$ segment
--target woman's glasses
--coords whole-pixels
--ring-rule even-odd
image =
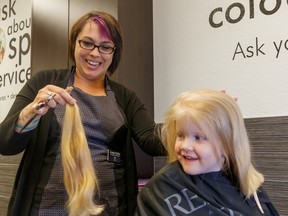
[[[79,40],[77,37],[77,39],[81,48],[92,51],[92,49],[93,51],[96,47],[100,53],[105,54],[111,54],[115,51],[116,47],[113,47],[105,45],[101,45],[99,46],[92,43],[88,41],[83,40]]]

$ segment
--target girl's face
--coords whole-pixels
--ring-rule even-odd
[[[215,143],[211,143],[207,138],[205,134],[199,129],[197,125],[190,121],[183,119],[176,121],[176,128],[177,136],[174,148],[178,157],[178,159],[182,166],[185,172],[190,175],[195,175],[207,173],[216,171],[220,171],[223,163],[223,159],[221,156],[221,146],[219,142]],[[216,154],[213,145],[216,147],[218,156]]]
[[[76,71],[77,75],[83,79],[92,81],[99,80],[104,80],[105,75],[107,72],[107,70],[112,62],[113,58],[113,54],[104,54],[100,53],[96,46],[93,50],[87,50],[81,47],[78,40],[80,40],[97,45],[98,46],[103,46],[103,45],[111,47],[115,46],[113,42],[109,38],[102,35],[101,34],[98,24],[93,21],[87,21],[83,29],[77,37],[74,56],[75,54]]]

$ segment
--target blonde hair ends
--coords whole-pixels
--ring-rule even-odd
[[[88,145],[79,110],[79,109],[76,103],[72,106],[66,103],[66,109],[63,122],[61,144],[61,154],[64,177],[64,182],[69,198],[66,204],[69,211],[69,216],[99,215],[103,210],[105,206],[98,205],[94,202],[95,196],[95,192],[98,191],[99,185],[95,172],[91,155]]]

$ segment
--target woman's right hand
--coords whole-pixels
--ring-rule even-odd
[[[59,104],[63,106],[65,106],[67,102],[68,103],[73,106],[76,101],[70,94],[71,88],[72,87],[67,87],[70,89],[64,89],[54,85],[48,85],[43,88],[39,90],[33,102],[29,104],[20,112],[16,128],[15,127],[16,132],[24,132],[29,131],[37,127],[39,120],[41,116],[45,115],[50,108],[54,108]],[[31,119],[33,119],[25,129],[23,129],[24,125]]]

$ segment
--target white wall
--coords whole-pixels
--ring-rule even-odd
[[[233,25],[224,18],[228,7],[237,1],[215,0],[211,1],[195,0],[183,0],[179,1],[171,0],[153,0],[154,36],[154,62],[155,120],[160,122],[166,109],[174,100],[177,95],[184,91],[202,88],[225,89],[228,94],[238,96],[238,102],[245,118],[255,117],[279,116],[288,115],[288,73],[288,5],[286,0],[262,0],[267,11],[272,11],[275,7],[275,13],[268,15],[263,14],[259,8],[260,0],[246,0],[240,1],[243,7],[232,7],[230,14],[231,19],[235,19],[240,16],[240,12],[244,13],[243,19]],[[223,12],[217,12],[214,17],[214,22],[218,23],[223,19],[223,26],[214,29],[209,23],[209,15],[217,7],[223,8]],[[278,57],[276,48],[280,45],[282,40],[281,48]],[[250,12],[249,2],[255,5]],[[256,50],[256,37],[258,41],[258,54]],[[251,11],[254,12],[254,18],[250,18]],[[239,53],[233,58],[236,48]],[[240,52],[240,45],[246,58]],[[280,6],[277,11],[276,5]]]

